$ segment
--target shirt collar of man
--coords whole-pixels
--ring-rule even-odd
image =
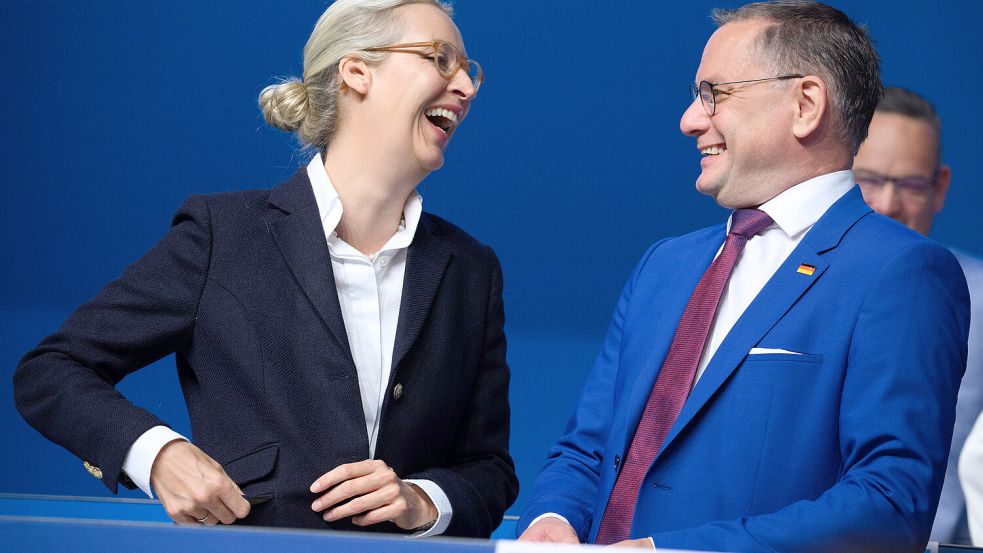
[[[344,210],[340,198],[325,169],[321,155],[318,152],[306,167],[318,207],[320,218],[329,247],[342,242],[334,232],[342,216]],[[396,232],[384,245],[378,253],[406,248],[411,244],[420,220],[422,212],[422,196],[414,190],[404,205],[403,220]]]
[[[763,204],[758,208],[768,214],[789,239],[797,239],[801,234],[810,229],[835,202],[854,186],[853,170],[843,170],[815,177],[793,186]],[[727,229],[729,233],[731,223],[728,219]]]

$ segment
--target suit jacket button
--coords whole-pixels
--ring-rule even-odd
[[[83,466],[90,474],[96,478],[102,480],[103,474],[100,468],[92,465],[87,462],[88,461],[83,461]]]
[[[619,455],[616,455],[614,459],[614,468],[617,470],[619,468],[621,461],[621,460]]]
[[[403,393],[403,385],[400,383],[398,383],[394,386],[393,391],[393,399],[398,401],[401,397]]]

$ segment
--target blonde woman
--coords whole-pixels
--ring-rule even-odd
[[[338,0],[322,14],[306,47],[303,77],[265,88],[259,100],[268,123],[294,133],[315,153],[307,166],[273,189],[190,197],[177,213],[167,236],[23,359],[15,375],[17,407],[33,426],[83,459],[86,469],[115,493],[118,483],[156,493],[175,522],[210,525],[235,523],[313,528],[343,528],[487,537],[515,498],[518,485],[508,450],[509,416],[500,266],[493,252],[450,223],[423,211],[417,183],[442,165],[449,140],[465,118],[484,78],[479,65],[466,57],[464,43],[447,6],[435,0]],[[175,434],[162,420],[128,402],[113,387],[122,377],[174,351],[195,439]]]

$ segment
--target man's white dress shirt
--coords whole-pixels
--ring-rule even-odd
[[[422,213],[422,197],[414,191],[404,205],[403,218],[396,232],[376,254],[365,255],[338,237],[336,229],[344,210],[340,198],[325,169],[321,155],[317,153],[307,167],[330,255],[342,315],[357,373],[369,447],[370,458],[374,458],[382,406],[390,375],[408,248],[412,241]],[[139,488],[151,497],[150,474],[153,463],[163,446],[172,441],[187,438],[164,426],[157,426],[147,431],[134,442],[124,459],[123,470]],[[431,528],[413,536],[422,537],[441,534],[449,526],[453,512],[448,497],[433,480],[411,480],[404,481],[417,486],[426,493],[437,508],[439,518]]]

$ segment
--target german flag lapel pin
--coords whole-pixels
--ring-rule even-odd
[[[803,263],[798,266],[797,273],[803,274],[809,276],[813,275],[816,269],[813,265]]]

